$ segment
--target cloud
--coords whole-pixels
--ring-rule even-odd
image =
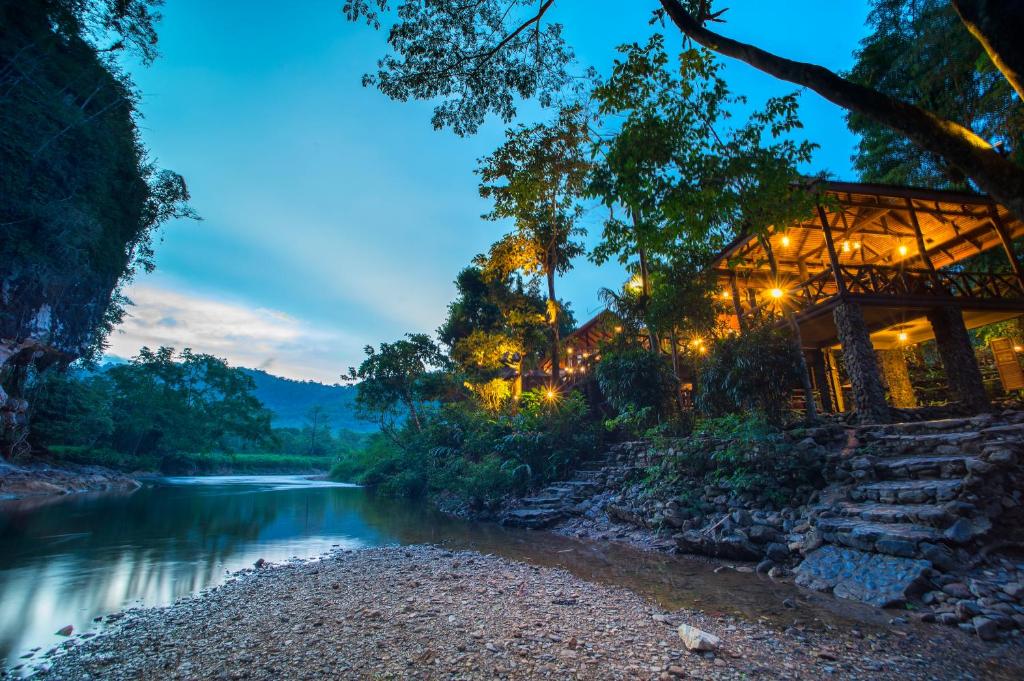
[[[152,285],[135,284],[127,292],[133,303],[124,322],[111,336],[109,354],[125,357],[135,356],[141,347],[173,346],[179,350],[186,347],[223,358],[234,366],[257,367],[291,378],[335,383],[345,367],[359,360],[362,344],[342,331],[309,324],[278,310],[248,306],[207,296],[192,294]]]

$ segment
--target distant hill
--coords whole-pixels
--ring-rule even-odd
[[[304,427],[306,413],[315,405],[321,405],[327,410],[332,430],[345,429],[360,432],[371,432],[376,430],[375,424],[356,419],[354,403],[356,391],[355,386],[327,385],[312,381],[299,381],[272,375],[262,370],[243,368],[242,370],[253,378],[256,385],[255,396],[274,414],[273,423],[274,427]]]

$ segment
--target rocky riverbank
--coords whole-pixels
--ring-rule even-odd
[[[666,612],[627,590],[588,583],[565,572],[468,552],[450,552],[429,545],[335,553],[319,561],[299,562],[247,571],[223,586],[165,609],[131,611],[94,639],[72,638],[46,660],[42,679],[191,679],[490,678],[713,679],[805,679],[825,676],[848,679],[1015,679],[1024,677],[1024,657],[1019,643],[987,645],[954,629],[924,628],[909,623],[893,631],[819,626],[812,620],[783,629],[709,612],[686,610]]]
[[[1024,637],[1024,557],[1020,552],[1024,496],[1024,412],[1008,410],[996,415],[905,422],[901,424],[853,427],[837,422],[773,434],[752,442],[714,436],[690,439],[661,449],[644,442],[620,444],[598,465],[579,471],[576,478],[553,485],[536,495],[513,504],[503,517],[506,524],[545,528],[574,537],[622,541],[644,548],[716,558],[784,580],[796,575],[796,584],[881,607],[910,608],[915,619],[954,626],[986,640]],[[788,473],[765,475],[765,463]],[[731,475],[742,467],[757,474]],[[793,471],[809,473],[795,479]]]
[[[58,467],[43,463],[34,463],[22,465],[10,464],[0,461],[0,501],[36,497],[63,495],[82,492],[131,492],[140,487],[140,483],[134,478],[119,472],[99,466],[85,466],[70,464],[62,465]]]

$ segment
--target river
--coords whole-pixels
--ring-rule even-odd
[[[62,640],[54,632],[70,623],[77,633],[101,626],[93,619],[132,606],[160,606],[216,585],[262,558],[270,562],[314,558],[335,548],[350,549],[385,545],[435,543],[566,569],[586,579],[629,587],[668,608],[693,607],[786,623],[797,618],[813,626],[881,626],[887,617],[884,613],[809,592],[759,576],[727,570],[717,572],[704,561],[667,556],[606,542],[586,542],[549,533],[507,529],[493,524],[455,521],[416,503],[377,497],[363,488],[296,476],[220,476],[158,479],[129,495],[89,494],[0,502],[0,667],[15,667],[34,647],[48,648]],[[799,603],[799,611],[782,606],[787,599]]]

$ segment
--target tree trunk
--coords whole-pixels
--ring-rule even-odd
[[[550,351],[552,367],[552,385],[557,386],[560,375],[560,339],[558,305],[555,295],[555,266],[550,266],[547,273],[548,296],[550,313],[551,339]]]
[[[979,187],[1005,206],[1018,218],[1024,219],[1024,169],[999,154],[991,145],[965,126],[941,118],[923,109],[845,79],[818,65],[798,62],[783,58],[751,45],[727,38],[707,29],[685,9],[680,0],[661,0],[661,4],[670,18],[685,35],[701,45],[718,53],[738,59],[772,76],[807,87],[841,107],[864,115],[905,135],[920,147],[942,157],[976,182]],[[993,4],[1010,4],[1014,0],[988,0]],[[960,3],[975,5],[984,0]],[[1007,26],[1007,31],[1014,30],[1014,26]]]
[[[649,269],[646,250],[641,243],[640,234],[640,221],[635,212],[631,211],[633,222],[640,270],[641,284],[641,303],[643,320],[647,330],[651,353],[657,353],[660,349],[660,342],[647,318],[647,310],[651,294],[651,285],[649,275]]]
[[[422,427],[417,408],[416,407],[415,402],[408,393],[405,400],[407,408],[408,409],[418,432],[422,432]]]
[[[971,34],[983,46],[993,63],[1006,78],[1022,100],[1024,100],[1024,48],[1021,41],[1021,32],[1024,27],[1024,4],[1019,0],[951,0],[952,5]]]

